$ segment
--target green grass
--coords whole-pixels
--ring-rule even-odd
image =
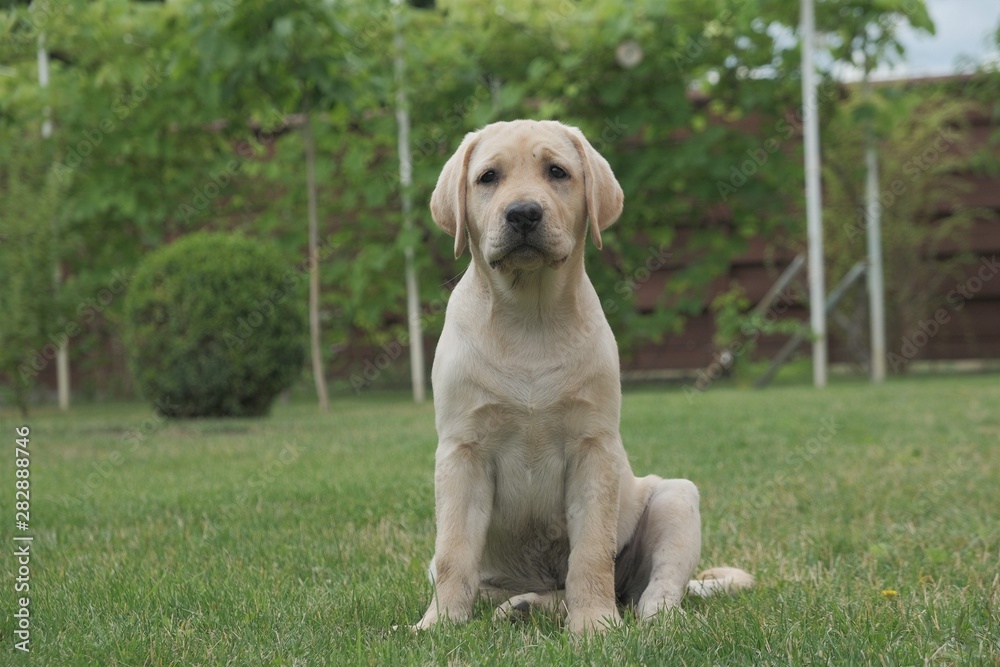
[[[25,421],[8,412],[0,416],[0,438],[6,443],[0,497],[8,551],[14,549],[14,426],[30,424],[33,559],[31,565],[32,654],[24,656],[13,649],[15,561],[3,558],[2,600],[5,619],[0,663],[51,665],[155,665],[778,664],[1000,665],[1000,377],[980,376],[897,380],[880,387],[844,382],[822,391],[784,386],[761,392],[718,387],[698,396],[650,388],[625,393],[622,430],[635,472],[688,477],[701,487],[704,540],[702,565],[737,564],[757,574],[760,586],[738,597],[684,601],[685,613],[638,626],[633,619],[604,637],[576,640],[545,614],[517,624],[495,623],[483,605],[466,627],[447,626],[419,635],[392,628],[418,621],[430,596],[425,570],[433,546],[433,416],[431,405],[413,406],[402,395],[338,398],[329,416],[319,416],[311,405],[278,406],[270,419],[164,423],[139,405],[81,406],[65,416],[46,409]]]

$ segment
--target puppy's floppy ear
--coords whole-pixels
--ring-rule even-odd
[[[583,163],[585,192],[587,211],[590,224],[591,238],[598,249],[602,248],[601,231],[612,225],[619,217],[623,209],[623,192],[606,159],[596,151],[578,128],[567,127],[568,134],[575,145]]]
[[[430,200],[430,209],[435,223],[446,232],[455,237],[454,253],[456,259],[462,255],[466,244],[465,240],[467,183],[468,167],[472,151],[477,141],[478,133],[473,132],[466,135],[456,152],[446,163],[442,170]]]

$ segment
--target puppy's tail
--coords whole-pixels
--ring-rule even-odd
[[[697,575],[696,579],[689,581],[687,588],[687,593],[692,596],[705,598],[720,593],[731,594],[752,587],[755,582],[754,576],[738,568],[726,567],[718,567],[704,571]]]

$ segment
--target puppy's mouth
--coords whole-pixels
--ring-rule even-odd
[[[551,268],[557,268],[567,261],[568,256],[554,257],[547,251],[529,242],[525,241],[512,245],[505,249],[499,257],[490,261],[489,265],[492,269],[501,271],[515,269],[528,270],[540,268],[544,266]]]

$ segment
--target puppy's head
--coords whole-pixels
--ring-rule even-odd
[[[521,121],[495,123],[466,136],[455,154],[446,163],[431,198],[431,212],[436,223],[455,238],[455,257],[460,256],[468,242],[474,258],[497,271],[530,270],[560,267],[573,253],[581,253],[589,221],[591,237],[599,249],[602,245],[600,233],[618,218],[623,208],[623,193],[606,160],[596,152],[579,130],[554,121]]]

